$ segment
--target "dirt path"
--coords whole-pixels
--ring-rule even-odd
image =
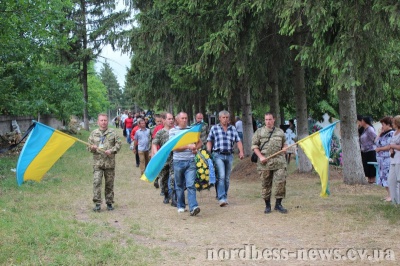
[[[282,264],[299,265],[328,264],[320,259],[313,261],[302,253],[303,259],[295,259],[298,249],[338,249],[342,255],[349,249],[379,249],[391,248],[400,256],[400,244],[394,237],[399,235],[400,230],[392,225],[378,215],[371,215],[371,223],[355,220],[347,199],[335,198],[331,201],[319,198],[319,186],[318,179],[297,175],[289,175],[287,185],[287,199],[283,202],[290,212],[286,215],[275,212],[268,215],[263,214],[264,204],[260,197],[260,183],[248,169],[233,175],[229,192],[229,206],[224,208],[219,207],[215,195],[215,190],[199,192],[197,197],[201,211],[197,217],[190,217],[188,212],[178,214],[177,209],[162,203],[163,198],[159,195],[160,191],[151,184],[140,180],[140,171],[135,166],[134,157],[125,141],[118,158],[118,166],[116,171],[115,194],[115,210],[111,212],[101,212],[101,218],[90,213],[91,205],[82,206],[81,211],[77,216],[79,220],[93,219],[106,220],[120,234],[120,245],[126,245],[128,240],[160,251],[162,258],[155,258],[155,264],[172,265],[211,265],[220,264],[231,265]],[[274,257],[281,260],[268,260],[269,250],[274,250]],[[333,265],[347,264],[347,261],[340,260],[329,262]],[[303,192],[310,187],[315,188],[315,193],[308,195]],[[342,191],[349,188],[337,186],[332,188],[333,191]],[[261,260],[251,260],[250,256],[256,257],[256,250],[265,252],[257,254]],[[377,191],[365,191],[361,190],[355,192],[368,195]],[[365,264],[365,261],[355,260],[356,265]],[[383,261],[384,265],[388,265],[388,261]],[[349,190],[348,195],[355,193]],[[285,256],[286,252],[294,252]],[[245,165],[252,164],[246,161]]]

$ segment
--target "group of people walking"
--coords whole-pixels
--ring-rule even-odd
[[[160,173],[155,182],[156,188],[161,187],[161,193],[164,197],[163,203],[170,203],[177,208],[178,214],[186,211],[185,192],[186,190],[190,216],[196,216],[200,211],[196,197],[195,181],[197,168],[194,158],[201,149],[206,149],[212,158],[217,178],[215,186],[219,207],[225,207],[229,205],[228,198],[235,143],[239,151],[239,160],[244,158],[242,138],[234,125],[230,124],[230,113],[224,110],[219,113],[219,123],[210,128],[203,120],[203,113],[196,114],[196,123],[202,123],[200,138],[197,142],[189,144],[171,152],[170,156]],[[262,197],[265,203],[265,214],[271,213],[271,192],[274,178],[276,203],[274,209],[282,213],[288,212],[282,205],[282,200],[285,196],[286,172],[286,161],[283,153],[270,159],[269,156],[281,150],[285,151],[287,146],[284,132],[274,126],[275,119],[272,113],[266,113],[265,118],[265,127],[258,128],[252,139],[252,148],[259,158],[257,169],[262,180]],[[99,114],[98,119],[99,128],[94,130],[89,137],[90,146],[87,148],[93,153],[94,165],[94,195],[93,200],[95,204],[94,211],[101,211],[101,176],[105,176],[105,199],[108,210],[113,210],[114,196],[113,188],[115,172],[115,154],[121,149],[121,140],[113,129],[108,128],[108,118],[106,114]],[[188,116],[186,112],[181,112],[174,117],[170,112],[155,116],[156,126],[151,129],[147,128],[144,119],[138,118],[134,124],[138,124],[129,131],[129,136],[133,145],[132,149],[135,154],[139,154],[139,162],[142,175],[151,156],[155,155],[162,146],[182,130],[188,128]],[[127,123],[129,116],[123,122]]]
[[[396,204],[400,204],[400,189],[399,185],[400,179],[400,115],[393,117],[387,116],[380,119],[381,129],[377,134],[372,124],[372,119],[367,116],[359,116],[357,117],[359,129],[359,136],[362,160],[365,176],[371,184],[376,183],[386,188],[387,194],[383,201],[392,202]],[[373,164],[376,163],[378,167],[378,180],[376,180],[377,176],[377,172]]]

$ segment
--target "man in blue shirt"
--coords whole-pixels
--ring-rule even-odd
[[[212,152],[218,174],[217,187],[217,194],[220,206],[223,207],[228,205],[227,196],[230,181],[230,177],[233,159],[233,148],[235,141],[239,150],[239,158],[244,159],[243,146],[241,140],[235,127],[229,124],[230,119],[230,115],[228,111],[222,110],[224,111],[219,112],[219,119],[220,123],[212,127],[207,139],[207,149],[210,153]]]
[[[146,128],[146,124],[144,120],[142,119],[138,119],[138,122],[139,128],[136,132],[134,136],[134,147],[138,147],[138,151],[140,160],[140,164],[139,166],[141,171],[141,175],[143,175],[145,169],[150,159],[149,154],[151,137],[150,133],[150,129]],[[136,153],[136,149],[134,149],[133,152]]]

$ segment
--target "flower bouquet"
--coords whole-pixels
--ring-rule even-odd
[[[209,153],[205,150],[203,149],[198,152],[195,157],[196,166],[197,170],[196,173],[195,186],[198,191],[200,191],[204,189],[209,189],[210,187],[210,175],[211,173],[211,178],[214,172],[213,165],[209,163],[211,162]],[[214,178],[215,180],[215,175]]]

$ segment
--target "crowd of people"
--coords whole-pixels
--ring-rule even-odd
[[[221,208],[229,205],[228,196],[233,159],[235,152],[234,147],[238,148],[238,157],[243,160],[243,125],[240,117],[235,117],[235,122],[231,124],[230,113],[224,110],[219,113],[219,123],[210,127],[204,120],[203,114],[198,113],[192,126],[200,123],[202,126],[199,140],[173,151],[154,182],[154,186],[161,191],[160,195],[164,196],[163,203],[172,205],[177,208],[178,213],[186,212],[185,190],[187,194],[188,206],[190,216],[196,216],[200,211],[196,197],[196,190],[200,189],[195,183],[199,162],[194,158],[201,153],[209,155],[213,163],[207,167],[215,168],[216,182],[215,181],[216,197]],[[380,119],[381,128],[377,134],[369,116],[358,116],[358,130],[362,162],[366,179],[371,184],[377,183],[386,189],[386,196],[381,200],[400,204],[400,115],[393,117],[387,116]],[[292,120],[285,132],[279,128],[275,127],[275,116],[271,113],[266,113],[264,117],[265,125],[255,129],[251,144],[251,148],[258,157],[257,169],[261,180],[261,196],[265,203],[264,214],[272,213],[271,201],[272,191],[274,187],[275,210],[281,213],[288,213],[281,203],[286,193],[286,167],[290,160],[291,149],[287,146],[293,143],[295,128]],[[171,113],[156,114],[150,118],[144,113],[133,114],[127,111],[114,120],[116,128],[122,128],[128,144],[135,155],[136,167],[140,167],[141,175],[145,170],[151,157],[155,155],[161,147],[182,130],[190,128],[188,114],[182,111],[174,117]],[[108,127],[108,114],[101,113],[97,119],[98,128],[90,133],[88,150],[93,153],[93,167],[94,171],[93,192],[94,211],[101,211],[101,193],[102,179],[105,178],[105,200],[108,210],[113,210],[114,197],[115,155],[121,148],[121,140],[115,129]]]
[[[154,182],[154,186],[160,189],[164,204],[170,204],[177,208],[178,213],[186,212],[185,192],[187,193],[188,209],[191,216],[195,216],[201,211],[196,198],[196,191],[200,189],[195,182],[199,171],[195,158],[200,154],[209,156],[212,160],[209,172],[215,172],[216,180],[215,184],[216,196],[220,207],[225,207],[229,205],[228,198],[232,165],[235,152],[234,147],[237,147],[239,160],[244,158],[243,143],[243,129],[242,122],[239,117],[235,118],[235,123],[231,123],[230,113],[224,110],[219,113],[219,123],[210,127],[205,121],[202,113],[195,114],[195,122],[191,125],[202,124],[199,140],[173,151]],[[151,157],[155,155],[162,146],[182,130],[190,127],[187,113],[181,112],[174,117],[171,113],[154,114],[154,126],[149,126],[149,118],[139,113],[134,115],[127,111],[114,120],[115,126],[123,129],[126,140],[136,157],[136,165],[143,174]],[[281,213],[288,213],[282,205],[282,200],[285,196],[286,172],[286,161],[283,153],[271,159],[266,158],[278,151],[285,151],[287,146],[284,132],[274,126],[275,119],[272,113],[267,113],[265,117],[265,127],[256,129],[252,142],[252,148],[259,157],[258,169],[262,182],[262,197],[266,203],[265,213],[271,213],[270,201],[273,179],[276,187],[275,192],[276,203],[274,208]],[[89,150],[93,153],[94,165],[94,195],[93,200],[95,204],[94,211],[101,211],[101,187],[102,175],[105,179],[105,198],[108,210],[113,210],[114,196],[113,188],[115,172],[115,154],[121,149],[121,141],[114,129],[108,127],[108,114],[99,114],[98,119],[99,128],[93,131],[89,138]]]
[[[358,115],[357,118],[362,162],[365,176],[370,184],[376,184],[380,185],[386,189],[386,196],[382,200],[396,204],[400,204],[400,189],[399,185],[400,179],[400,115],[393,117],[387,116],[380,119],[381,127],[380,131],[376,133],[375,129],[372,125],[372,121],[371,117]],[[378,171],[377,172],[374,166],[376,163],[378,167]]]

